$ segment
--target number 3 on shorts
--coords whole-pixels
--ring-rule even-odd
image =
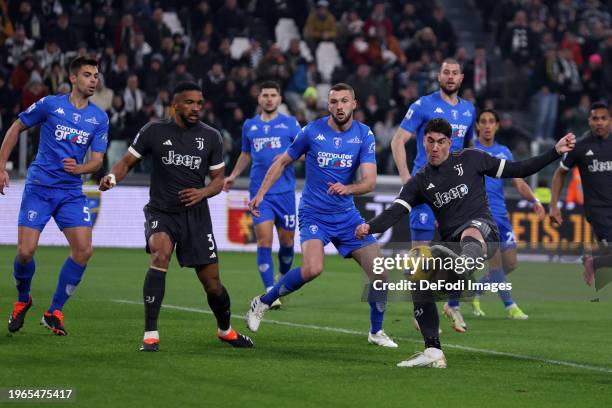
[[[285,225],[286,228],[294,228],[295,226],[295,216],[294,214],[292,215],[284,215]]]
[[[208,240],[211,244],[211,245],[208,249],[212,251],[213,250],[215,249],[215,245],[212,234],[208,233],[210,234],[207,234]]]

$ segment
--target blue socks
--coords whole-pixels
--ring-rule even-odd
[[[285,275],[290,269],[293,261],[294,255],[294,250],[293,246],[289,247],[280,246],[278,254],[279,264],[279,270],[281,275]]]
[[[375,334],[382,329],[387,302],[387,290],[382,290],[376,291],[373,287],[370,283],[368,297],[368,302],[370,306],[370,333]]]
[[[261,301],[269,306],[277,299],[282,296],[284,296],[299,289],[305,282],[301,275],[301,267],[296,267],[285,274],[281,278],[271,290],[261,297]]]
[[[257,250],[257,263],[259,272],[263,283],[265,288],[267,289],[274,286],[274,266],[272,258],[272,248],[258,247]]]
[[[70,296],[75,290],[81,280],[81,279],[87,266],[82,266],[74,262],[72,258],[68,257],[62,267],[59,276],[58,284],[52,300],[52,304],[48,311],[50,314],[55,310],[59,310],[61,311],[64,305]]]
[[[14,271],[13,275],[15,280],[16,286],[18,293],[18,302],[28,302],[29,300],[31,284],[32,278],[35,272],[35,260],[33,259],[28,263],[24,264],[20,264],[16,256],[14,262]]]
[[[448,294],[449,299],[448,302],[448,306],[451,307],[458,307],[459,305],[462,292],[460,291],[449,291]]]
[[[505,274],[503,269],[491,269],[487,275],[484,275],[479,279],[479,283],[502,283],[506,282]],[[514,302],[510,291],[506,290],[499,290],[498,293],[505,307],[511,306]],[[482,290],[475,293],[479,296],[482,295]]]
[[[506,282],[505,274],[503,269],[492,269],[489,273],[491,282],[498,283],[502,283]],[[506,290],[499,290],[498,293],[500,298],[504,304],[505,307],[511,306],[514,302],[510,291]]]

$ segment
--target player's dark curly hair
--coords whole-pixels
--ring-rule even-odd
[[[182,81],[184,82],[179,82],[175,87],[172,93],[172,97],[180,93],[187,91],[197,91],[202,92],[202,88],[196,83],[191,81]]]
[[[444,135],[450,139],[452,135],[452,128],[448,121],[442,118],[436,118],[429,121],[426,126],[424,132],[425,135],[429,133],[439,133]]]
[[[493,115],[495,119],[495,120],[498,124],[500,122],[500,118],[498,114],[495,110],[491,109],[484,109],[480,111],[477,117],[477,122],[479,122],[481,117],[484,113],[489,113]]]

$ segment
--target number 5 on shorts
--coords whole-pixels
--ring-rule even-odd
[[[85,222],[89,222],[91,218],[90,211],[90,209],[86,206],[84,207],[83,208],[83,213],[85,214],[84,219]]]

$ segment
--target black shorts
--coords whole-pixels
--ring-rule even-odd
[[[487,246],[487,251],[486,256],[488,259],[492,257],[500,247],[500,238],[499,231],[496,224],[492,219],[484,218],[475,218],[463,224],[453,232],[451,236],[443,241],[448,242],[460,242],[462,233],[468,228],[475,228],[479,230],[482,235]],[[459,249],[455,252],[459,253],[462,251]]]
[[[589,214],[589,220],[588,220],[591,224],[592,229],[595,236],[598,241],[605,241],[609,244],[612,243],[612,210],[607,214],[598,213],[592,214],[594,213]]]
[[[181,267],[194,267],[218,262],[217,248],[213,233],[211,220],[208,208],[208,204],[205,202],[197,207],[176,213],[162,211],[148,206],[144,207],[145,223],[146,252],[150,253],[148,241],[153,234],[160,232],[165,232],[169,235],[176,247],[177,259]]]

